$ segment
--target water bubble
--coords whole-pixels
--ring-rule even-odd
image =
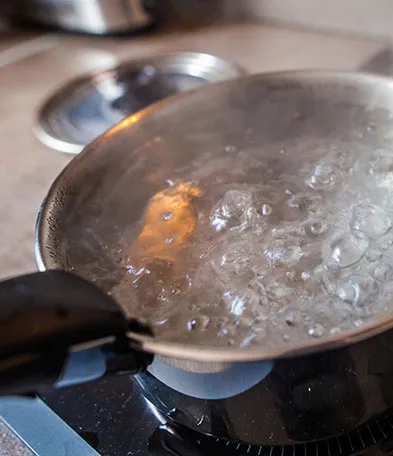
[[[373,262],[381,259],[383,255],[382,254],[380,251],[372,249],[369,249],[367,252],[366,257],[368,260]]]
[[[255,256],[258,256],[258,251],[254,246],[254,251],[252,251],[252,243],[243,242],[241,240],[223,248],[223,252],[219,251],[218,254],[210,259],[208,264],[212,267],[214,275],[209,274],[209,275],[206,279],[207,281],[211,277],[226,285],[241,284],[246,284],[255,277],[255,273],[252,268]]]
[[[266,203],[264,204],[263,204],[261,209],[262,215],[266,216],[271,214],[273,209],[272,210],[272,206]]]
[[[368,125],[366,128],[367,132],[371,132],[370,133],[375,131],[376,130],[376,126],[372,124]]]
[[[296,326],[300,323],[301,319],[301,314],[299,310],[295,309],[288,309],[285,315],[285,323],[289,326]]]
[[[323,336],[325,332],[325,330],[323,326],[321,324],[317,323],[308,329],[308,332],[309,336],[316,338],[319,338]]]
[[[306,231],[310,234],[314,236],[317,236],[322,234],[326,232],[328,228],[328,226],[326,222],[322,221],[316,221],[311,223],[307,226],[307,227]]]
[[[247,289],[246,290],[242,290],[226,291],[223,295],[223,299],[232,314],[237,316],[241,316],[247,311],[252,311],[258,307],[259,303],[259,297],[253,290]]]
[[[265,334],[262,328],[258,328],[256,329],[261,329],[261,331],[256,331],[253,327],[253,332],[241,340],[240,344],[238,345],[241,347],[245,347],[250,345],[251,344],[261,343],[261,342],[265,336]]]
[[[341,325],[345,320],[352,309],[350,305],[340,300],[337,295],[321,295],[312,298],[310,307],[307,310],[311,317],[311,322],[318,322],[322,324],[327,332],[332,327]],[[336,288],[334,288],[333,293],[336,293]],[[313,324],[308,324],[309,328]]]
[[[322,205],[317,201],[313,201],[307,208],[307,213],[312,216],[316,218],[317,217],[322,217],[323,215],[323,210],[324,212]]]
[[[281,283],[274,280],[270,280],[269,283],[265,282],[264,290],[269,303],[273,302],[277,303],[281,305],[286,305],[290,302],[290,298],[293,293],[293,289]]]
[[[383,257],[390,260],[390,262],[393,258],[393,248],[392,244],[393,240],[393,230],[390,230],[387,234],[380,238],[375,242],[375,246]]]
[[[303,271],[301,274],[302,281],[303,280],[305,281],[310,279],[310,273],[306,271]]]
[[[358,262],[365,254],[369,245],[369,240],[363,233],[355,232],[344,234],[339,240],[332,244],[332,250],[327,262],[327,266],[333,268],[344,268],[352,265]]]
[[[393,271],[392,267],[386,264],[381,263],[376,266],[373,274],[376,279],[382,282],[389,281],[387,280],[391,281],[393,278]]]
[[[264,255],[267,260],[273,265],[293,265],[297,263],[302,257],[304,253],[302,249],[299,245],[293,245],[284,240],[276,240],[270,247],[264,251]]]
[[[393,164],[393,155],[391,150],[387,149],[377,149],[372,152],[368,162],[368,167],[367,165],[366,171],[368,175],[373,176],[388,177],[392,173],[393,169],[392,170]]]
[[[351,227],[352,229],[361,231],[372,238],[380,237],[388,232],[392,225],[392,220],[386,212],[385,210],[375,205],[370,204],[368,205],[359,205],[355,207],[351,222]]]
[[[306,178],[306,184],[313,189],[317,191],[330,190],[336,186],[340,179],[340,173],[337,167],[331,164],[322,162],[315,166],[313,173],[307,180]]]
[[[354,155],[348,150],[339,150],[334,153],[333,151],[332,159],[333,163],[335,163],[340,169],[347,170],[349,173],[354,161]]]
[[[344,302],[352,303],[357,302],[359,292],[359,288],[356,283],[355,285],[351,283],[345,283],[338,288],[337,293],[338,297]]]
[[[269,276],[263,279],[262,280],[263,285],[266,296],[269,300],[277,303],[281,305],[285,305],[289,303],[294,293],[294,288],[285,278],[280,272],[276,276]]]
[[[314,195],[306,193],[298,193],[294,194],[288,190],[284,193],[289,196],[285,205],[283,205],[281,215],[284,220],[290,221],[294,221],[302,219],[306,217],[310,212],[310,206],[311,208],[315,205],[318,205],[318,202]]]
[[[371,187],[371,190],[379,190],[381,195],[378,195],[378,204],[381,204],[390,206],[392,198],[393,178],[393,153],[391,149],[382,149],[373,150],[366,165],[365,170],[367,178],[366,183],[368,187]]]
[[[225,147],[225,152],[229,153],[233,153],[237,151],[237,150],[236,146],[232,145],[228,145],[226,146]]]
[[[337,292],[338,297],[344,302],[346,302],[356,307],[362,307],[369,300],[373,298],[377,291],[377,286],[375,281],[371,275],[365,274],[355,274],[350,277],[338,287]]]
[[[296,272],[294,271],[287,271],[285,275],[286,275],[286,276],[290,281],[294,281],[296,278]]]
[[[194,319],[192,320],[188,322],[187,321],[187,326],[188,330],[194,330],[196,327],[196,320]]]
[[[211,212],[210,219],[211,223],[216,230],[217,231],[238,227],[246,223],[253,217],[256,217],[256,211],[254,210],[252,194],[250,192],[235,190],[229,190],[224,196],[216,205]]]
[[[172,219],[173,219],[174,215],[175,216],[174,212],[168,211],[166,212],[164,212],[161,216],[161,217],[164,221],[168,221]]]
[[[208,325],[209,325],[210,319],[208,316],[201,315],[192,319],[187,322],[187,327],[189,331],[194,330],[205,331]]]

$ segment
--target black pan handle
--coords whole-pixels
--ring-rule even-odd
[[[0,394],[29,394],[55,387],[65,386],[91,380],[109,373],[133,374],[144,370],[152,360],[152,356],[135,348],[126,336],[130,323],[117,303],[92,284],[77,276],[61,271],[48,271],[13,278],[0,283]]]

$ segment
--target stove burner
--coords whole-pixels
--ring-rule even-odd
[[[393,454],[393,414],[362,428],[329,439],[301,444],[278,446],[255,446],[231,442],[200,434],[194,431],[183,428],[176,425],[162,425],[154,433],[149,441],[149,451],[155,456],[225,456],[229,455],[246,456],[337,456],[341,455],[350,456],[359,454],[367,455],[370,449],[379,454]]]
[[[77,78],[66,85],[48,99],[40,109],[35,133],[42,142],[52,148],[64,152],[77,154],[90,142],[126,117],[152,104],[170,96],[200,87],[208,83],[218,82],[240,76],[243,71],[230,63],[211,55],[188,52],[179,52],[154,56],[142,59],[126,61],[113,68]]]
[[[45,397],[45,402],[102,456],[123,456],[128,455],[149,456],[301,456],[374,456],[393,455],[393,408],[388,415],[381,416],[376,420],[354,430],[326,440],[321,440],[304,444],[251,446],[243,443],[236,443],[212,437],[178,425],[171,418],[165,417],[146,400],[137,384],[124,376],[55,391]]]

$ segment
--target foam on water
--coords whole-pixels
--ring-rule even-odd
[[[199,157],[194,172],[182,179],[168,178],[169,186],[153,196],[141,224],[141,234],[127,250],[124,279],[111,291],[129,312],[148,321],[157,335],[166,340],[205,344],[246,346],[251,344],[272,345],[319,338],[361,325],[377,314],[388,309],[393,297],[393,235],[392,230],[393,204],[393,150],[386,148],[354,153],[313,139],[317,154],[300,144],[260,154],[253,148],[242,149],[229,143],[224,149],[226,156],[221,162],[210,155]],[[247,148],[252,134],[251,130],[247,135]],[[373,128],[363,134],[374,134]]]

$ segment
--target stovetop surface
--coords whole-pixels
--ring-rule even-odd
[[[138,386],[128,378],[119,377],[55,391],[43,397],[44,401],[81,436],[95,449],[103,456],[139,456],[152,455],[148,450],[148,443],[151,436],[161,423],[142,395]]]
[[[327,441],[305,445],[283,446],[251,446],[226,442],[188,430],[164,423],[163,419],[144,398],[138,385],[128,378],[118,377],[53,392],[43,397],[44,401],[73,429],[102,456],[227,456],[255,455],[262,456],[345,456],[360,454],[367,456],[393,455],[393,419],[388,419],[375,423],[365,429]]]

